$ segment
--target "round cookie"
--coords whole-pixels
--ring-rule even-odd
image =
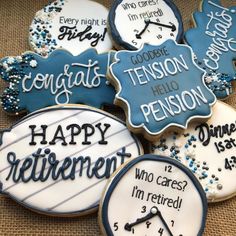
[[[99,212],[100,225],[104,235],[120,235],[124,236],[128,235],[165,236],[181,236],[185,235],[192,236],[198,236],[202,235],[205,225],[207,209],[207,201],[203,189],[193,174],[185,167],[176,161],[166,157],[158,156],[149,154],[137,158],[127,163],[113,175],[106,189],[100,205]],[[188,222],[186,225],[186,219]]]
[[[147,43],[155,45],[158,45],[164,42],[168,39],[172,39],[179,42],[182,40],[183,32],[183,25],[180,12],[173,2],[169,0],[157,0],[146,1],[124,0],[116,0],[113,4],[109,13],[108,24],[109,22],[109,30],[117,48],[122,48],[131,50],[135,50],[140,48],[142,44]]]
[[[0,192],[10,197],[19,203],[28,208],[37,212],[54,216],[75,216],[89,213],[96,210],[104,188],[110,175],[123,163],[142,154],[142,147],[137,138],[131,134],[122,121],[111,115],[103,111],[86,106],[70,105],[66,106],[57,106],[37,111],[25,117],[10,128],[0,133]]]
[[[112,43],[108,34],[106,25],[107,23],[108,10],[103,6],[95,1],[85,0],[56,0],[43,8],[43,9],[37,12],[30,27],[29,42],[32,50],[43,56],[47,55],[57,48],[64,48],[76,56],[87,49],[93,47],[100,53],[106,52],[112,48]]]
[[[236,184],[234,180],[236,177],[236,159],[235,155],[236,147],[236,110],[223,102],[218,101],[213,108],[213,115],[206,123],[194,122],[190,123],[187,130],[184,131],[164,133],[159,140],[152,145],[152,152],[156,154],[168,156],[179,161],[191,170],[195,175],[203,186],[209,202],[215,202],[224,200],[236,195]]]

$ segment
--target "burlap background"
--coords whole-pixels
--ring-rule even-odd
[[[93,236],[100,235],[96,214],[89,216],[80,218],[68,219],[51,218],[46,216],[42,216],[25,209],[11,200],[0,195],[0,235],[41,235],[45,236],[54,235],[68,235]],[[17,55],[29,49],[28,42],[28,28],[36,11],[42,8],[48,1],[46,0],[0,0],[0,57]],[[205,232],[206,236],[236,236],[236,215],[235,211],[236,205],[236,198],[232,199],[221,203],[211,205],[209,208],[207,224]],[[191,12],[198,8],[199,1],[197,0],[188,1],[184,0],[177,0],[174,1],[181,11],[182,12],[185,28],[189,28],[189,21],[191,17]],[[5,114],[0,110],[0,128],[7,128],[18,118],[10,117]],[[229,103],[236,108],[236,95],[225,102]],[[100,0],[101,3],[109,7],[112,1],[106,0]],[[236,4],[236,0],[225,0],[224,3],[228,5],[233,3]],[[0,88],[3,89],[4,85],[1,81],[0,84]],[[187,219],[183,219],[187,225],[188,223]]]

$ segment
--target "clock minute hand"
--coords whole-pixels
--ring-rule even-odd
[[[158,213],[157,213],[165,227],[170,235],[170,236],[174,236],[173,235],[168,225],[164,219],[160,211],[158,209]]]
[[[126,223],[124,227],[125,230],[130,231],[131,231],[132,227],[139,224],[144,222],[150,219],[158,214],[159,213],[155,210],[158,208],[154,207],[152,209],[151,207],[150,213],[149,213],[145,216],[141,218],[138,218],[135,222],[131,223]]]
[[[172,32],[176,31],[176,26],[174,24],[168,25],[156,22],[150,21],[149,20],[149,24],[152,24],[167,28],[170,28]]]

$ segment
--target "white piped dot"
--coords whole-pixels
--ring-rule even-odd
[[[151,213],[153,214],[157,214],[158,210],[156,207],[152,207],[154,208],[151,208]]]

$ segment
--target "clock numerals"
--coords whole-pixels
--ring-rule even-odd
[[[146,206],[143,206],[142,209],[141,213],[146,213]]]
[[[115,222],[113,226],[114,227],[114,231],[118,231],[119,227],[118,226],[118,222]]]
[[[146,222],[147,229],[149,229],[149,228],[152,223],[149,221]]]
[[[172,166],[168,165],[170,166],[165,166],[165,172],[172,173]]]
[[[134,40],[132,40],[132,44],[136,46],[137,45],[139,44]]]
[[[174,227],[174,220],[171,220],[171,226]]]
[[[158,18],[156,18],[156,22],[159,23],[160,23],[160,19]],[[157,34],[157,38],[160,39],[163,37],[159,34],[158,36]],[[161,26],[159,27],[159,31],[162,31],[163,30]],[[161,37],[160,38],[160,36],[161,36]]]
[[[164,229],[162,228],[161,227],[158,231],[159,235],[162,236],[164,232]]]
[[[137,44],[139,43],[135,40],[132,40],[132,44],[135,46],[139,45]],[[135,36],[136,35],[140,32],[136,29],[134,29]]]
[[[162,38],[162,34],[161,36],[160,34],[156,36],[159,40],[160,39]]]

